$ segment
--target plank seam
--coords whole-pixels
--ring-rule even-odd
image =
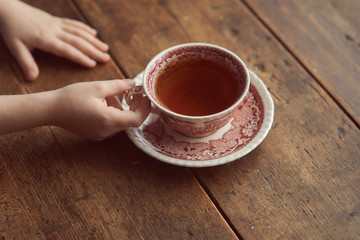
[[[49,131],[50,131],[50,133],[53,137],[55,141],[58,145],[60,149],[64,152],[65,152],[65,151],[62,145],[59,141],[57,137],[52,128],[52,126],[47,126]]]
[[[217,210],[226,223],[237,237],[240,240],[244,240],[244,239],[231,221],[229,217],[227,215],[223,209],[222,211],[221,205],[214,196],[211,192],[210,190],[197,174],[191,169],[189,168],[190,173],[192,174],[200,186],[209,198],[214,205]]]
[[[181,23],[177,16],[169,9],[167,7],[167,10],[170,15],[175,21],[179,26],[180,28],[187,38],[187,39],[191,39],[189,35],[184,27]]]

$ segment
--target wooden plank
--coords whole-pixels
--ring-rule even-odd
[[[321,83],[325,88],[355,120],[358,126],[360,126],[360,86],[359,82],[360,68],[359,61],[360,63],[360,27],[358,15],[360,8],[360,2],[355,0],[337,1],[330,0],[314,1],[309,0],[301,1],[289,1],[265,0],[247,1],[245,1],[251,8],[265,23],[302,63]]]
[[[32,130],[6,135],[0,137],[0,160],[1,176],[0,181],[1,189],[0,200],[1,198],[0,211],[1,218],[0,225],[0,236],[5,239],[47,239],[76,238],[81,231],[74,231],[79,229],[79,224],[73,223],[69,216],[59,202],[59,197],[58,193],[62,188],[57,178],[57,172],[53,172],[52,170],[64,171],[58,166],[60,165],[55,156],[61,151],[58,144],[49,131],[45,127]]]
[[[246,61],[247,65],[262,78],[274,97],[276,113],[273,129],[263,143],[253,152],[239,161],[213,168],[191,170],[202,183],[214,201],[224,212],[240,235],[246,239],[336,239],[340,238],[353,239],[360,236],[358,212],[360,197],[359,187],[360,151],[360,132],[350,119],[346,117],[336,104],[309,74],[241,2],[235,0],[189,1],[139,1],[128,3],[124,1],[105,0],[100,3],[96,1],[75,0],[77,6],[85,12],[88,20],[99,29],[105,29],[110,21],[117,26],[111,31],[102,31],[102,37],[113,46],[119,46],[112,50],[114,58],[132,76],[145,67],[147,61],[157,52],[177,41],[203,41],[221,45],[235,52]],[[163,26],[174,26],[165,35],[165,44],[156,44],[156,34],[164,33]],[[137,56],[138,60],[126,61],[124,56]],[[125,33],[126,45],[118,36]],[[149,9],[150,15],[144,15],[143,8]],[[99,22],[99,13],[104,14]],[[173,35],[176,30],[180,32]]]
[[[0,238],[39,239],[180,239],[188,238],[211,239],[236,239],[236,236],[198,183],[187,169],[174,167],[154,161],[136,148],[128,139],[124,133],[102,142],[92,142],[81,139],[59,128],[42,128],[6,135],[0,137]],[[17,65],[12,58],[6,57],[4,61],[10,64],[2,66],[1,76],[11,80],[1,93],[5,94],[24,93],[23,86],[29,92],[43,91],[60,87],[74,82],[123,77],[112,61],[90,71],[60,58],[38,51],[35,55],[41,71],[40,76],[34,83],[25,82]],[[45,0],[27,1],[47,11],[63,17],[79,18],[66,1],[49,2]],[[13,68],[20,81],[16,79],[9,66]],[[16,89],[12,90],[11,84],[15,84]],[[4,49],[4,45],[0,45],[0,49]]]
[[[29,133],[23,134],[15,134],[4,136],[0,136],[0,217],[0,237],[4,239],[8,239],[21,236],[35,239],[43,237],[42,234],[32,230],[34,226],[31,216],[28,212],[24,197],[20,194],[16,182],[16,178],[23,173],[20,171],[14,174],[11,173],[11,166],[12,162],[18,163],[19,159],[23,157],[26,150],[21,148],[21,144],[14,145],[14,142],[19,141],[25,141],[29,139]],[[24,94],[25,90],[12,72],[12,70],[8,64],[0,64],[0,77],[1,81],[0,86],[0,94]],[[0,62],[5,63],[9,61],[10,54],[4,46],[4,42],[0,41]],[[19,225],[23,226],[23,232],[18,234],[18,227]],[[42,128],[36,132],[40,135],[43,133]],[[12,223],[18,221],[18,225]],[[30,141],[30,145],[34,141]]]

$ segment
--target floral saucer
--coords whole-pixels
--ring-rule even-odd
[[[249,71],[251,80],[251,84],[247,95],[240,106],[235,111],[233,120],[212,135],[202,138],[195,138],[187,137],[178,133],[171,129],[160,120],[158,115],[151,113],[139,128],[129,128],[125,131],[132,142],[144,152],[161,161],[171,164],[189,167],[207,167],[221,165],[238,159],[249,153],[263,141],[272,126],[274,113],[274,104],[270,94],[261,79],[253,72]],[[143,72],[135,78],[135,82],[142,83]],[[123,102],[124,108],[126,108],[125,103]]]

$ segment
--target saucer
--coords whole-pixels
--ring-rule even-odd
[[[151,113],[139,128],[128,128],[126,132],[131,141],[139,148],[149,155],[161,161],[171,164],[189,167],[206,167],[215,166],[231,162],[244,156],[257,147],[264,139],[270,130],[273,122],[274,112],[274,104],[271,96],[261,79],[253,72],[249,70],[251,83],[248,93],[241,104],[234,113],[234,118],[226,125],[212,135],[202,138],[195,138],[187,137],[174,131],[161,121],[158,115]],[[143,71],[134,79],[137,84],[141,84],[143,75]],[[126,105],[123,100],[124,109],[128,109]]]

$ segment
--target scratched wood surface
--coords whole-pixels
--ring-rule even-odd
[[[42,71],[40,77],[34,84],[24,81],[15,61],[10,57],[2,43],[0,60],[7,63],[0,66],[1,85],[0,94],[12,94],[42,91],[57,88],[74,82],[127,77],[133,77],[142,70],[154,55],[165,48],[179,43],[197,41],[213,43],[228,48],[244,59],[249,68],[261,77],[273,96],[275,104],[275,118],[272,130],[263,143],[254,151],[242,159],[222,166],[202,169],[189,169],[163,164],[139,151],[123,133],[102,142],[90,142],[76,137],[59,128],[44,127],[0,137],[0,238],[9,239],[178,239],[355,239],[360,237],[360,131],[334,100],[339,98],[327,89],[318,75],[310,73],[305,63],[298,60],[279,36],[256,16],[252,5],[235,0],[165,1],[81,0],[49,2],[44,0],[28,0],[31,4],[59,16],[82,19],[98,30],[100,37],[110,45],[113,61],[89,70],[42,52],[34,53]],[[346,15],[346,7],[341,11]]]
[[[208,42],[221,45],[237,53],[264,81],[273,95],[276,110],[274,127],[267,138],[261,146],[242,160],[222,166],[208,169],[192,169],[193,173],[239,234],[245,239],[262,238],[303,239],[354,238],[360,234],[358,227],[359,223],[358,211],[360,206],[359,151],[360,136],[357,127],[344,113],[313,77],[303,67],[243,3],[235,0],[219,1],[139,1],[135,2],[105,0],[100,3],[95,1],[75,0],[77,5],[86,16],[90,23],[97,28],[105,41],[116,47],[112,49],[114,59],[130,77],[143,69],[154,54],[171,45],[181,42],[197,41]]]
[[[359,127],[360,125],[360,31],[360,23],[359,19],[360,5],[360,1],[356,0],[346,0],[342,1],[332,0],[321,0],[317,1],[307,0],[302,1],[272,0],[244,0],[248,5],[267,26],[301,62],[316,78],[339,104],[343,107],[356,122]]]

